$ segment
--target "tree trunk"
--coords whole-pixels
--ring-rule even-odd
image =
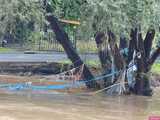
[[[50,23],[51,27],[54,32],[56,36],[56,40],[61,44],[67,54],[68,58],[71,60],[75,67],[77,67],[85,63],[83,63],[83,62],[74,48],[67,34],[61,27],[59,24],[58,19],[52,15],[51,14],[51,9],[49,5],[47,5],[46,10],[48,15],[46,17],[47,21]],[[84,66],[83,75],[84,79],[89,80],[90,80],[90,82],[86,82],[86,86],[89,88],[99,88],[99,85],[94,81],[91,80],[94,78],[94,77],[85,64]]]
[[[106,37],[104,32],[98,32],[96,35],[95,39],[98,50],[98,53],[102,68],[106,71],[111,68],[111,59],[109,53],[107,39],[107,37]]]
[[[136,49],[137,41],[137,36],[138,32],[137,34],[137,29],[131,29],[130,38],[131,39],[129,43],[128,57],[127,63],[129,64],[133,58],[133,54],[134,52],[137,48]]]
[[[102,75],[103,73],[103,75],[110,74],[111,72],[112,67],[111,69],[111,67],[112,63],[110,51],[108,48],[109,45],[107,44],[109,44],[107,38],[106,34],[103,32],[97,32],[95,39],[98,50],[98,54],[101,64],[103,71]],[[101,87],[106,87],[112,84],[112,77],[113,76],[109,77],[103,79],[103,83],[101,83]]]
[[[155,31],[154,29],[150,29],[147,33],[144,42],[142,36],[142,35],[138,30],[137,28],[131,30],[131,36],[130,34],[131,39],[129,44],[129,48],[127,58],[127,63],[124,57],[120,52],[120,49],[124,49],[127,45],[125,39],[121,38],[119,48],[116,42],[116,37],[113,32],[109,31],[107,32],[107,36],[106,38],[106,34],[102,32],[98,32],[95,38],[96,43],[97,45],[99,57],[104,71],[103,75],[105,74],[112,73],[112,69],[114,65],[116,71],[121,71],[127,68],[126,63],[129,65],[133,59],[133,56],[135,52],[136,54],[134,57],[134,63],[137,67],[136,76],[133,77],[136,79],[136,83],[133,89],[133,92],[139,95],[147,95],[147,96],[152,94],[152,90],[150,88],[149,78],[147,75],[148,72],[155,61],[160,54],[160,47],[150,56],[152,45],[153,40],[155,35]],[[79,66],[83,64],[83,62],[74,48],[67,34],[61,27],[58,22],[57,18],[52,15],[51,16],[52,11],[51,7],[47,4],[46,10],[48,15],[47,14],[46,18],[50,24],[52,29],[54,32],[56,36],[57,41],[62,45],[68,57],[73,63],[75,67]],[[88,80],[92,80],[94,77],[87,67],[85,64],[83,74],[84,78]],[[100,88],[100,85],[96,83],[98,82],[92,81],[85,84],[89,88]],[[104,87],[110,85],[106,82],[110,79],[110,83],[114,84],[118,78],[119,75],[115,77],[116,76],[113,77],[115,81],[111,81],[111,77],[109,78],[105,78],[104,80],[105,84]]]
[[[155,30],[153,29],[149,29],[147,33],[144,41],[145,55],[146,59],[149,59],[152,46],[152,45],[154,38],[155,34]]]
[[[143,95],[148,96],[152,95],[152,89],[150,87],[149,77],[147,75],[147,67],[146,52],[145,54],[146,49],[144,48],[144,44],[145,45],[142,37],[142,33],[140,31],[137,35],[139,36],[137,36],[136,55],[137,53],[136,57],[137,71],[136,80],[135,89],[135,93],[139,95]],[[150,47],[151,49],[151,46],[147,46]],[[151,43],[150,45],[152,45]]]
[[[112,54],[113,54],[115,66],[118,71],[121,70],[123,70],[125,67],[125,61],[123,57],[120,52],[120,48],[119,50],[117,43],[116,45],[116,38],[114,34],[112,33],[114,32],[108,31],[108,35],[109,39],[108,38],[110,46]]]
[[[151,67],[159,56],[160,56],[160,47],[158,47],[157,50],[155,50],[148,61],[148,65],[149,71]]]
[[[119,49],[123,50],[122,49],[128,48],[128,46],[127,39],[123,36],[121,34],[120,39]]]
[[[125,60],[121,54],[120,53],[120,49],[119,49],[117,44],[116,43],[116,38],[114,34],[110,31],[109,30],[107,36],[109,37],[107,38],[105,33],[103,32],[98,32],[95,38],[96,43],[97,45],[99,57],[102,65],[103,71],[104,71],[103,74],[111,74],[113,72],[119,71],[124,69],[125,67]],[[111,85],[117,81],[118,77],[119,76],[114,75],[110,76],[112,77],[104,78],[104,87],[106,87],[110,85]]]

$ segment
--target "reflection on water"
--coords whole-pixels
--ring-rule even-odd
[[[66,95],[62,94],[42,95],[43,94],[35,95],[37,94],[31,95],[26,94],[16,95],[0,94],[0,120],[148,120],[148,116],[155,115],[160,115],[160,94],[158,89],[157,91],[153,97],[131,96],[112,96],[98,95],[94,96],[80,95]]]

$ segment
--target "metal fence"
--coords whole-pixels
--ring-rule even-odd
[[[25,50],[32,51],[53,51],[62,52],[64,51],[62,47],[59,43],[55,38],[55,36],[48,36],[47,39],[42,38],[38,40],[30,42],[16,43],[7,43],[4,45],[1,44],[2,47],[4,47],[12,49],[18,51],[27,51]],[[76,45],[77,41],[76,39],[73,40],[71,39],[72,42],[74,47],[76,48],[77,44]]]

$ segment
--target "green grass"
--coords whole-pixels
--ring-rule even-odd
[[[83,62],[85,63],[85,64],[90,67],[94,67],[99,68],[100,66],[100,61],[98,60],[87,60]],[[69,60],[65,60],[58,62],[62,64],[67,64],[72,65],[72,62]]]
[[[98,60],[87,60],[85,63],[90,67],[94,67],[98,68],[101,67],[100,61]]]
[[[97,48],[96,44],[94,40],[90,41],[78,40],[77,41],[76,45],[78,53],[86,53],[88,52],[93,53],[97,52]],[[60,44],[55,43],[51,43],[47,41],[42,40],[40,43],[41,44],[39,48],[39,43],[37,42],[38,43],[34,43],[30,46],[30,45],[27,45],[31,47],[29,47],[29,49],[34,50],[40,50],[38,49],[43,50],[56,50],[61,51],[63,52],[64,50]]]
[[[154,73],[160,74],[160,63],[155,63],[152,67],[151,71]]]
[[[0,53],[4,53],[9,52],[15,51],[9,48],[0,47]]]
[[[69,60],[61,60],[63,61],[59,61],[59,63],[64,64],[71,64],[73,63]]]
[[[90,67],[94,67],[98,68],[102,65],[100,65],[100,61],[98,60],[86,60],[85,63],[87,65]],[[160,74],[160,63],[155,63],[152,67],[151,72],[154,73]],[[62,60],[64,61],[60,61],[60,63],[65,64],[70,64],[71,66],[72,62],[69,60]]]
[[[88,53],[86,52],[96,53],[97,51],[97,47],[95,41],[77,41],[77,51],[80,53]]]

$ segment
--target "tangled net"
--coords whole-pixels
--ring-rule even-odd
[[[83,78],[82,73],[83,75],[84,64],[80,66],[67,71],[60,73],[56,75],[54,75],[55,79],[63,80],[66,81],[66,80],[75,82],[76,81],[82,80]]]

